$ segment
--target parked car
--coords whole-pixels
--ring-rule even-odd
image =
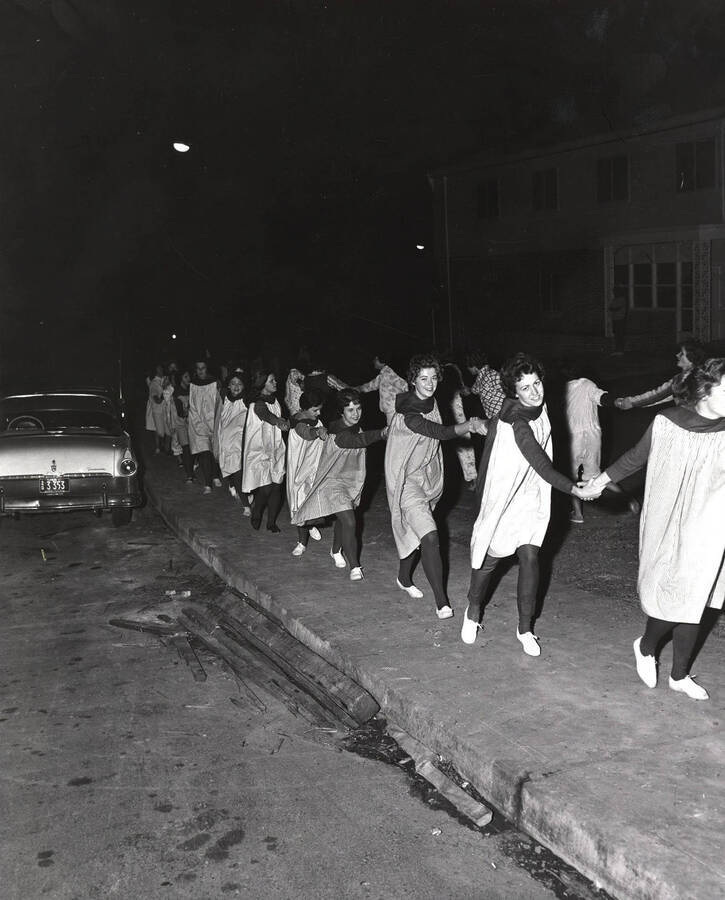
[[[137,463],[129,436],[123,428],[120,404],[111,391],[99,388],[10,394],[0,399],[0,516],[70,510],[92,510],[99,516],[103,510],[110,510],[114,525],[126,524],[131,518],[131,510],[142,503]]]

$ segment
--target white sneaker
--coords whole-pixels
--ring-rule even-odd
[[[306,552],[306,546],[299,542],[298,542],[292,551],[292,555],[296,557],[300,557],[302,555]]]
[[[640,649],[641,637],[635,640],[633,644],[637,673],[641,680],[650,688],[655,688],[657,684],[657,667],[654,655],[651,656],[643,655]]]
[[[517,630],[517,637],[521,644],[526,654],[532,656],[540,656],[541,650],[537,636],[530,631],[522,634]]]
[[[339,568],[346,568],[346,563],[342,551],[334,552],[330,549],[330,555],[332,558],[336,567]]]
[[[222,487],[222,483],[220,479],[215,477],[214,479],[213,477],[213,486],[217,488],[221,488]]]
[[[315,526],[309,527],[309,535],[313,540],[317,541],[321,541],[322,536],[319,530]]]
[[[468,607],[467,605],[464,615],[464,620],[461,629],[461,638],[464,643],[471,645],[475,642],[478,631],[484,629],[481,625],[468,617]]]
[[[251,508],[247,506],[245,506],[242,513],[243,517],[251,517]]]
[[[203,495],[207,495],[212,493],[212,488],[208,485],[203,488]]]
[[[436,609],[436,614],[439,619],[447,619],[453,617],[454,613],[451,607],[447,605]]]
[[[396,583],[399,588],[407,593],[410,597],[415,599],[419,599],[423,598],[424,594],[419,588],[412,584],[409,586],[405,586],[396,578]]]
[[[674,680],[670,675],[669,680],[669,687],[675,691],[684,693],[693,700],[708,700],[709,696],[708,692],[694,681],[689,675],[684,678],[679,680]]]
[[[355,567],[351,569],[349,577],[351,581],[360,581],[364,579],[363,571],[362,571],[361,567]]]

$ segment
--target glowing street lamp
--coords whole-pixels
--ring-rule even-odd
[[[174,150],[180,153],[187,153],[190,149],[190,145],[182,142],[174,142],[172,146]]]

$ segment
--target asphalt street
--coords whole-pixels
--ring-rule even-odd
[[[498,818],[484,830],[473,828],[419,779],[375,724],[353,735],[315,718],[289,684],[287,701],[251,672],[249,680],[234,678],[214,656],[198,651],[207,679],[198,682],[173,648],[152,635],[114,627],[108,620],[124,616],[162,623],[173,620],[182,602],[209,601],[227,587],[167,529],[152,509],[138,510],[130,527],[114,530],[109,520],[84,514],[59,514],[2,522],[4,622],[0,643],[2,806],[0,880],[4,900],[185,897],[345,898],[589,898],[600,895],[581,876]],[[166,594],[171,590],[191,592],[190,601]]]

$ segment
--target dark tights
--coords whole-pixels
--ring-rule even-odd
[[[433,591],[437,609],[450,605],[443,582],[443,568],[440,550],[438,531],[431,531],[421,539],[420,551],[423,568],[427,579]],[[402,585],[409,587],[412,583],[412,572],[418,557],[418,550],[400,560],[398,579]]]
[[[258,528],[261,525],[262,517],[266,507],[267,512],[267,528],[271,528],[276,527],[276,520],[283,503],[282,485],[273,483],[256,488],[253,492],[254,501],[251,520],[253,525]]]
[[[681,680],[689,674],[689,667],[700,627],[700,623],[675,623],[651,617],[648,617],[644,634],[640,643],[640,650],[643,655],[654,656],[658,646],[665,637],[672,633],[673,655],[671,677],[675,680]]]
[[[182,446],[181,458],[184,470],[187,478],[193,478],[193,462],[188,444]]]
[[[214,460],[211,451],[202,451],[196,455],[203,483],[205,487],[211,487],[212,481],[212,475]]]
[[[236,472],[232,473],[228,476],[228,485],[234,488],[241,503],[245,509],[249,506],[248,498],[246,493],[242,491],[242,471],[241,469]]]
[[[336,553],[342,549],[351,568],[359,567],[355,514],[354,510],[344,510],[336,513],[333,534],[333,541],[332,550]]]
[[[325,520],[324,518],[316,518],[318,519],[309,520],[302,525],[298,526],[297,527],[298,542],[304,546],[307,547],[309,540],[311,527],[324,524]]]
[[[536,605],[539,577],[538,547],[530,544],[518,546],[516,553],[519,563],[519,570],[517,588],[518,630],[520,634],[531,631]],[[493,573],[500,559],[487,554],[480,569],[472,569],[468,598],[468,618],[476,622],[480,622],[487,591]]]
[[[243,499],[242,484],[242,469],[228,475],[228,482],[229,486],[234,488],[240,499]]]

